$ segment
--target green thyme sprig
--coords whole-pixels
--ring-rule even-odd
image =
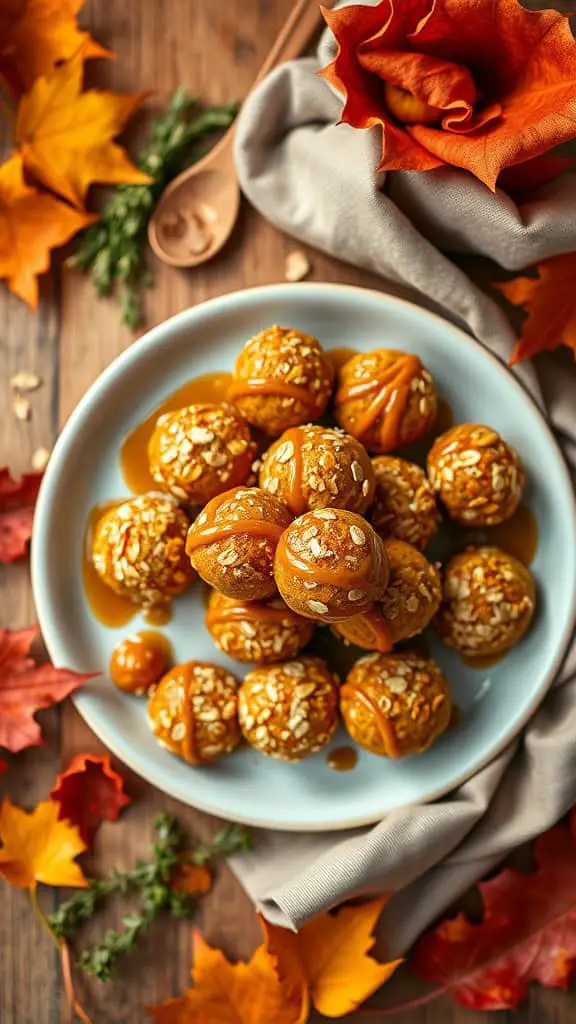
[[[115,893],[124,896],[137,891],[139,899],[138,910],[122,918],[123,931],[108,930],[97,944],[82,953],[79,964],[83,970],[93,974],[102,981],[108,981],[113,975],[119,959],[134,948],[140,938],[161,911],[167,912],[175,917],[192,917],[196,909],[196,902],[193,896],[172,889],[170,882],[175,868],[180,864],[189,863],[205,866],[217,858],[227,857],[250,848],[251,838],[247,830],[235,825],[225,825],[209,843],[201,844],[189,852],[182,852],[183,836],[178,822],[171,815],[161,814],[154,821],[154,838],[149,861],[138,860],[132,870],[126,872],[112,871],[100,880],[90,880],[88,888],[77,892],[47,918],[52,934],[59,940],[70,938],[92,915],[106,897]]]
[[[116,290],[122,306],[122,321],[132,329],[136,329],[142,321],[142,290],[153,282],[145,260],[146,231],[149,219],[157,199],[169,181],[185,167],[197,161],[206,152],[201,144],[214,133],[227,129],[232,124],[238,109],[238,103],[209,107],[198,111],[197,98],[189,96],[184,89],[178,89],[173,95],[168,109],[152,126],[148,143],[137,162],[139,167],[154,180],[149,185],[119,185],[104,207],[100,220],[81,234],[77,251],[67,262],[67,266],[91,271],[91,278],[98,295],[107,295]]]

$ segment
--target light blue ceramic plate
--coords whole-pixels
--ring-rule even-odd
[[[224,296],[179,314],[150,332],[110,365],[84,397],[66,425],[54,451],[39,498],[32,552],[33,581],[40,624],[53,662],[83,671],[105,669],[113,646],[127,630],[108,630],[93,619],[84,597],[80,570],[83,538],[88,513],[95,504],[126,494],[117,455],[124,436],[175,388],[203,372],[230,369],[240,346],[253,334],[274,322],[293,326],[317,336],[326,348],[351,346],[358,350],[395,346],[419,354],[436,379],[440,394],[450,402],[456,421],[483,421],[497,428],[519,451],[529,476],[526,498],[540,525],[540,545],[532,567],[538,582],[539,604],[533,628],[518,647],[489,671],[470,670],[435,638],[431,649],[452,682],[455,699],[464,714],[461,727],[442,738],[428,754],[393,763],[361,752],[357,768],[346,774],[330,770],[322,753],[298,765],[282,764],[245,749],[212,767],[192,768],[158,746],[146,724],[145,701],[123,695],[104,677],[85,687],[75,699],[79,712],[109,749],[152,784],[182,801],[228,819],[286,830],[330,830],[373,822],[394,808],[439,797],[488,762],[524,725],[551,683],[574,627],[576,579],[576,533],[573,496],[564,463],[547,426],[527,394],[502,365],[457,328],[418,307],[380,293],[337,285],[302,284],[272,286]],[[196,587],[175,604],[175,615],[168,629],[178,661],[196,657],[240,668],[218,653],[204,628],[201,589]]]

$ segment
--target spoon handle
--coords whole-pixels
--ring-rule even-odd
[[[269,53],[259,71],[251,88],[255,87],[276,65],[300,56],[315,31],[322,23],[322,16],[318,0],[297,0],[289,16],[271,48]],[[327,2],[323,5],[328,8],[332,6],[332,2]]]

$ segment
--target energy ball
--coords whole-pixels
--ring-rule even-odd
[[[418,465],[397,457],[384,455],[372,458],[372,467],[376,481],[375,495],[370,514],[370,521],[382,538],[391,536],[409,543],[421,549],[425,548],[438,529],[440,516],[433,489],[424,472]]]
[[[434,424],[437,413],[437,399],[434,381],[417,356],[396,350],[382,349],[367,353],[360,353],[345,363],[339,373],[334,403],[335,416],[340,425],[364,444],[369,451],[384,454],[416,441],[425,436]]]
[[[434,623],[443,640],[463,655],[471,658],[493,656],[507,651],[519,641],[530,626],[535,606],[535,583],[530,571],[515,558],[498,548],[486,546],[461,552],[451,558],[445,570],[442,602]]]
[[[273,572],[274,555],[280,536],[292,521],[292,516],[283,502],[259,488],[239,488],[228,491],[209,502],[190,528],[186,544],[186,552],[201,578],[210,585],[228,597],[244,600],[260,600],[270,597],[277,592]]]
[[[92,547],[92,561],[99,576],[114,592],[144,606],[158,605],[179,594],[195,576],[185,554],[185,543],[189,525],[189,518],[173,499],[167,496],[150,493],[129,500],[111,509],[103,515],[95,528]]]
[[[111,680],[121,691],[142,695],[148,692],[150,688],[157,683],[167,670],[168,666],[168,659],[166,653],[157,645],[138,634],[119,640],[113,649],[109,664]]]
[[[311,641],[315,628],[314,623],[292,612],[280,597],[260,602],[243,602],[213,591],[210,596],[206,618],[206,626],[219,649],[237,661],[266,664],[292,658]]]
[[[161,679],[148,703],[148,715],[150,727],[162,746],[192,764],[202,764],[210,762],[234,750],[241,739],[237,715],[237,694],[239,680],[221,667],[203,662],[191,661],[176,666]]]
[[[428,455],[428,473],[431,484],[452,519],[465,525],[475,527],[495,525],[511,517],[519,505],[526,477],[517,452],[492,428],[477,424],[461,424],[452,428],[436,439]]]
[[[256,453],[256,447],[251,437],[249,426],[231,405],[207,403],[191,405],[177,411],[160,415],[148,447],[149,464],[152,477],[161,487],[180,499],[194,505],[201,505],[226,490],[247,482]]]
[[[362,514],[367,510],[374,496],[375,480],[370,460],[364,447],[353,437],[341,430],[309,424],[286,431],[265,453],[259,475],[259,484],[265,490],[283,500],[295,516],[318,508],[335,507]]]
[[[388,585],[380,601],[382,614],[388,625],[393,644],[411,638],[424,630],[438,610],[442,594],[442,582],[437,568],[417,549],[403,541],[392,538],[383,542],[389,568],[389,576]]]
[[[334,628],[344,638],[362,648],[386,652],[395,644],[410,638],[422,632],[436,613],[440,604],[442,589],[441,579],[437,569],[419,550],[401,540],[389,537],[383,544],[388,563],[389,574],[387,587],[379,601],[365,611],[344,622],[337,623]]]
[[[275,325],[256,335],[246,343],[236,361],[229,397],[235,404],[247,421],[269,435],[277,435],[289,428],[320,417],[327,406],[333,388],[333,368],[317,339],[293,328],[285,328]]]
[[[340,709],[347,731],[356,742],[371,753],[395,759],[424,752],[444,733],[450,722],[452,708],[449,684],[436,663],[410,651],[393,654],[372,654],[361,658],[352,669],[340,691]]]
[[[278,590],[288,606],[298,614],[327,623],[344,620],[365,609],[384,594],[388,578],[388,565],[383,543],[369,524],[355,513],[336,509],[323,509],[307,513],[295,520],[283,533],[277,547],[274,570]]]
[[[320,658],[304,657],[300,659],[264,667],[257,667],[247,674],[238,694],[238,705],[240,725],[245,740],[260,753],[286,761],[299,761],[323,748],[336,730],[338,722],[338,683]]]

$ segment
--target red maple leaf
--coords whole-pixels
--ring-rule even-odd
[[[99,673],[80,674],[67,669],[55,668],[50,662],[39,666],[29,655],[30,646],[39,633],[37,625],[18,631],[0,629],[0,746],[15,753],[27,747],[42,745],[41,728],[33,716],[36,711],[61,701],[86,681]]]
[[[131,802],[129,797],[124,793],[124,780],[112,767],[108,755],[80,754],[73,758],[67,769],[58,775],[56,784],[50,793],[50,797],[60,804],[59,821],[65,819],[77,826],[83,840],[87,846],[91,847],[95,831],[103,820],[116,821],[122,808]]]
[[[43,473],[34,473],[24,474],[19,482],[13,479],[7,467],[1,467],[0,472],[0,562],[12,562],[26,554],[27,544],[31,537],[34,508]]]
[[[416,948],[412,967],[420,977],[441,986],[433,995],[449,990],[457,1002],[468,1008],[485,1010],[516,1009],[524,998],[530,981],[538,981],[545,986],[567,989],[576,970],[576,808],[573,808],[569,825],[556,826],[536,840],[534,848],[537,871],[527,876],[507,867],[495,877],[479,886],[484,904],[484,918],[478,925],[471,924],[464,914],[444,921],[435,929],[423,936]]]

